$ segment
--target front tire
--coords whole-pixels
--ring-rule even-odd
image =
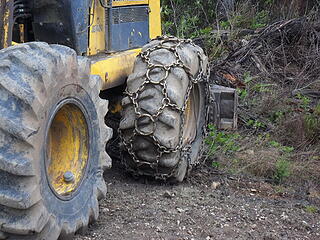
[[[103,177],[103,170],[111,164],[110,157],[104,152],[106,141],[111,137],[112,131],[104,125],[104,117],[108,109],[107,102],[99,98],[100,84],[100,78],[90,75],[90,62],[86,58],[78,57],[72,49],[62,46],[43,43],[28,43],[8,48],[0,51],[0,239],[39,239],[54,240],[72,235],[78,230],[87,226],[90,221],[97,219],[99,213],[98,200],[106,195],[106,187]]]
[[[123,110],[120,125],[123,149],[123,162],[128,171],[136,175],[145,175],[165,180],[169,179],[180,182],[184,179],[186,175],[198,161],[201,154],[203,140],[205,135],[206,121],[206,92],[208,88],[208,63],[202,49],[194,44],[189,40],[182,40],[172,37],[163,37],[152,41],[143,48],[135,63],[133,73],[128,77],[126,95],[122,101]]]

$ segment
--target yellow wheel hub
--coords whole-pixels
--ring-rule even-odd
[[[56,113],[51,123],[47,136],[47,159],[46,163],[47,169],[47,176],[52,189],[60,196],[67,196],[75,192],[81,182],[86,170],[89,152],[89,134],[86,119],[83,113],[79,107],[72,103],[68,103],[59,108],[59,109]]]

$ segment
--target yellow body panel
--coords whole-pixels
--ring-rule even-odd
[[[140,53],[141,49],[134,49],[118,53],[107,55],[97,56],[91,57],[92,64],[91,67],[91,74],[98,75],[104,80],[102,90],[107,89],[118,86],[124,84],[126,79],[133,69],[134,63],[136,56]]]
[[[89,42],[88,55],[94,55],[105,51],[106,47],[106,41],[105,36],[106,38],[105,29],[105,9],[100,5],[99,1],[93,1],[92,5],[90,19],[90,29]]]
[[[145,5],[149,3],[149,1],[149,0],[142,0],[138,1],[134,0],[129,1],[121,0],[113,0],[112,2],[112,6],[115,7],[121,6],[136,5]],[[150,1],[154,1],[155,0],[151,0]]]
[[[99,75],[104,82],[102,89],[103,90],[115,87],[124,84],[127,78],[132,71],[135,59],[141,50],[140,48],[112,54],[104,54],[106,48],[105,43],[106,42],[105,35],[105,10],[98,4],[95,8],[94,16],[90,31],[89,50],[88,52],[92,61],[91,74]],[[143,0],[141,1],[112,1],[113,6],[122,6],[142,4],[149,4],[150,10],[149,23],[150,40],[161,35],[160,0]],[[102,28],[102,32],[95,30]]]
[[[161,22],[161,15],[160,0],[150,0],[149,3],[150,10],[149,21],[149,27],[150,39],[152,39],[158,36],[162,35]]]
[[[66,104],[57,112],[51,124],[48,136],[47,153],[48,159],[47,172],[49,181],[51,186],[58,195],[65,196],[75,191],[81,182],[84,175],[88,159],[89,151],[89,137],[87,125],[85,117],[79,108],[73,104]],[[69,181],[65,181],[64,174],[67,172],[71,172],[73,176],[73,180]]]

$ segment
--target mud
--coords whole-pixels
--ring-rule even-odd
[[[98,240],[153,239],[179,239],[183,240],[200,239],[262,239],[266,240],[281,239],[320,239],[320,194],[316,190],[312,191],[304,187],[281,186],[273,185],[261,179],[254,179],[247,177],[232,176],[220,173],[209,167],[203,167],[194,171],[187,181],[179,185],[172,185],[158,182],[148,179],[140,179],[136,180],[122,172],[117,166],[105,173],[105,178],[108,184],[109,192],[107,198],[100,202],[100,216],[98,221],[89,227],[88,231],[75,237],[76,240],[83,240],[94,239]]]

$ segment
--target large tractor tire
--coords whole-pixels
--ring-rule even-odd
[[[111,160],[104,151],[107,140],[111,137],[112,131],[104,125],[104,117],[108,109],[107,102],[99,98],[100,84],[100,77],[90,76],[90,62],[86,58],[78,57],[72,49],[63,46],[51,45],[44,43],[28,43],[0,50],[0,239],[13,239],[52,240],[68,238],[78,230],[86,227],[90,221],[97,219],[99,211],[98,206],[98,200],[106,195],[106,187],[103,177],[103,170],[111,164]]]
[[[120,134],[122,139],[123,157],[123,162],[127,169],[134,174],[151,176],[159,179],[176,181],[181,182],[194,165],[198,163],[201,155],[203,141],[206,131],[206,105],[208,93],[208,61],[201,48],[195,45],[189,40],[182,40],[172,37],[162,37],[152,41],[143,48],[135,63],[133,73],[128,77],[126,95],[122,101],[123,110],[120,125]]]

